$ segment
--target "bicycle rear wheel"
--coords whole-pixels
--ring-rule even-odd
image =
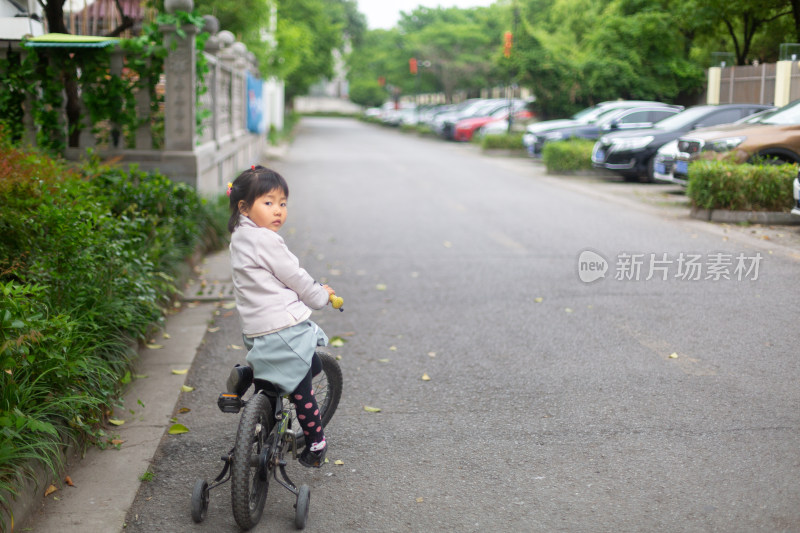
[[[312,388],[319,408],[322,425],[326,427],[335,412],[341,397],[343,385],[343,377],[341,368],[336,360],[330,353],[319,349],[315,352],[322,364],[322,371],[312,379]],[[305,445],[305,439],[293,406],[291,412],[292,420],[291,425],[297,444],[297,450],[302,449]]]
[[[250,529],[258,523],[262,515],[268,490],[269,476],[268,461],[271,454],[270,445],[275,436],[270,434],[274,424],[271,402],[265,394],[256,393],[247,402],[241,415],[233,454],[231,474],[232,490],[232,504],[234,517],[238,525],[245,530]]]

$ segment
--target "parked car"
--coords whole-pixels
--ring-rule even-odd
[[[793,196],[795,204],[791,211],[792,214],[800,216],[800,174],[795,179],[793,183]]]
[[[531,156],[540,156],[544,138],[548,133],[567,128],[593,124],[602,117],[617,110],[628,109],[639,106],[668,105],[657,102],[629,100],[618,100],[616,101],[606,101],[580,111],[568,119],[560,119],[537,122],[528,126],[523,137],[523,143]]]
[[[603,135],[593,147],[592,162],[595,167],[603,168],[616,172],[629,181],[637,180],[643,177],[649,181],[654,180],[654,168],[656,151],[665,144],[680,137],[688,132],[700,128],[730,123],[770,107],[765,105],[747,104],[727,104],[723,105],[702,105],[692,107],[659,122],[652,128],[628,132],[622,131]]]
[[[595,140],[605,133],[616,131],[629,131],[639,129],[653,128],[654,124],[683,110],[683,106],[655,103],[650,105],[644,104],[629,108],[614,109],[599,116],[597,120],[590,124],[583,124],[554,130],[538,137],[542,148],[548,142],[558,141],[575,138]]]
[[[437,133],[444,138],[449,140],[453,140],[455,136],[455,127],[458,122],[470,118],[475,118],[486,117],[503,110],[508,110],[509,99],[487,99],[480,102],[458,114],[453,115],[447,118],[442,122],[441,129],[437,130]],[[511,105],[516,109],[521,109],[525,106],[526,102],[522,100],[512,100]]]
[[[497,109],[488,116],[479,116],[462,119],[455,123],[454,128],[453,139],[457,141],[470,141],[478,129],[492,122],[504,121],[507,128],[507,120],[509,113],[509,108],[508,103]],[[525,107],[526,103],[522,101],[514,101],[514,120],[528,120],[533,115]]]
[[[685,177],[676,178],[674,174],[674,169],[675,163],[680,156],[680,152],[678,146],[680,139],[670,142],[659,148],[655,157],[654,164],[654,179],[658,181],[676,183],[685,186],[687,182]],[[733,123],[707,128],[701,128],[689,134],[692,135],[700,135],[707,132],[724,132],[734,130],[742,127],[747,124],[755,124],[760,122],[773,114],[777,108],[772,107],[753,114],[737,121]]]
[[[717,159],[730,158],[739,163],[752,162],[759,159],[772,160],[779,163],[800,163],[800,100],[796,100],[751,124],[741,124],[734,128],[716,128],[704,131],[698,131],[681,136],[678,145],[679,151],[672,172],[672,182],[684,184],[688,183],[688,169],[690,161],[696,159]]]
[[[488,99],[473,98],[475,99],[469,99],[455,105],[450,109],[442,113],[437,114],[430,123],[432,130],[439,135],[443,135],[446,123],[461,119],[466,116],[470,116],[483,106],[487,105]]]

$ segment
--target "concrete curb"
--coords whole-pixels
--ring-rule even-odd
[[[800,225],[800,217],[790,214],[792,213],[778,212],[744,211],[715,210],[692,208],[690,212],[690,217],[700,220],[722,223],[741,223],[745,222],[749,223],[767,225]]]
[[[133,380],[123,395],[121,406],[116,408],[111,418],[125,420],[124,425],[106,427],[107,433],[124,442],[116,449],[89,448],[83,458],[75,454],[68,458],[65,471],[75,485],[67,486],[62,480],[51,480],[58,490],[44,499],[41,495],[50,483],[40,481],[35,493],[20,494],[20,498],[29,499],[31,503],[21,511],[27,516],[16,516],[16,531],[35,531],[39,533],[60,533],[64,531],[80,531],[84,533],[110,533],[123,531],[127,514],[139,489],[142,475],[147,472],[161,440],[169,427],[185,381],[185,374],[173,374],[173,370],[189,369],[218,303],[197,301],[183,304],[178,312],[168,317],[164,329],[153,340],[160,348],[143,348],[135,365],[134,375],[143,377]],[[201,269],[201,278],[211,280],[230,280],[228,253],[226,249],[205,258]],[[49,474],[41,479],[51,479]]]

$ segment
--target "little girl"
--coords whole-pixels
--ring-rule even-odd
[[[322,309],[334,293],[332,288],[318,283],[303,269],[277,232],[285,222],[287,214],[288,185],[282,176],[274,171],[259,165],[241,173],[229,187],[228,191],[231,214],[227,229],[232,233],[230,251],[235,298],[241,321],[245,346],[249,349],[246,359],[248,366],[234,366],[227,383],[229,392],[242,396],[254,380],[257,388],[278,390],[279,394],[288,392],[306,439],[306,447],[298,460],[306,467],[322,467],[327,447],[318,407],[311,385],[313,376],[321,370],[319,359],[314,353],[316,346],[324,346],[329,342],[324,332],[310,319],[311,309]]]

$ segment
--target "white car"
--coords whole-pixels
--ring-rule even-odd
[[[660,147],[654,159],[654,171],[653,176],[655,180],[665,182],[678,183],[685,186],[684,181],[676,181],[673,174],[673,168],[679,155],[678,140],[674,140]]]
[[[793,195],[795,203],[794,207],[791,211],[792,214],[800,216],[800,173],[795,179],[793,183]]]

